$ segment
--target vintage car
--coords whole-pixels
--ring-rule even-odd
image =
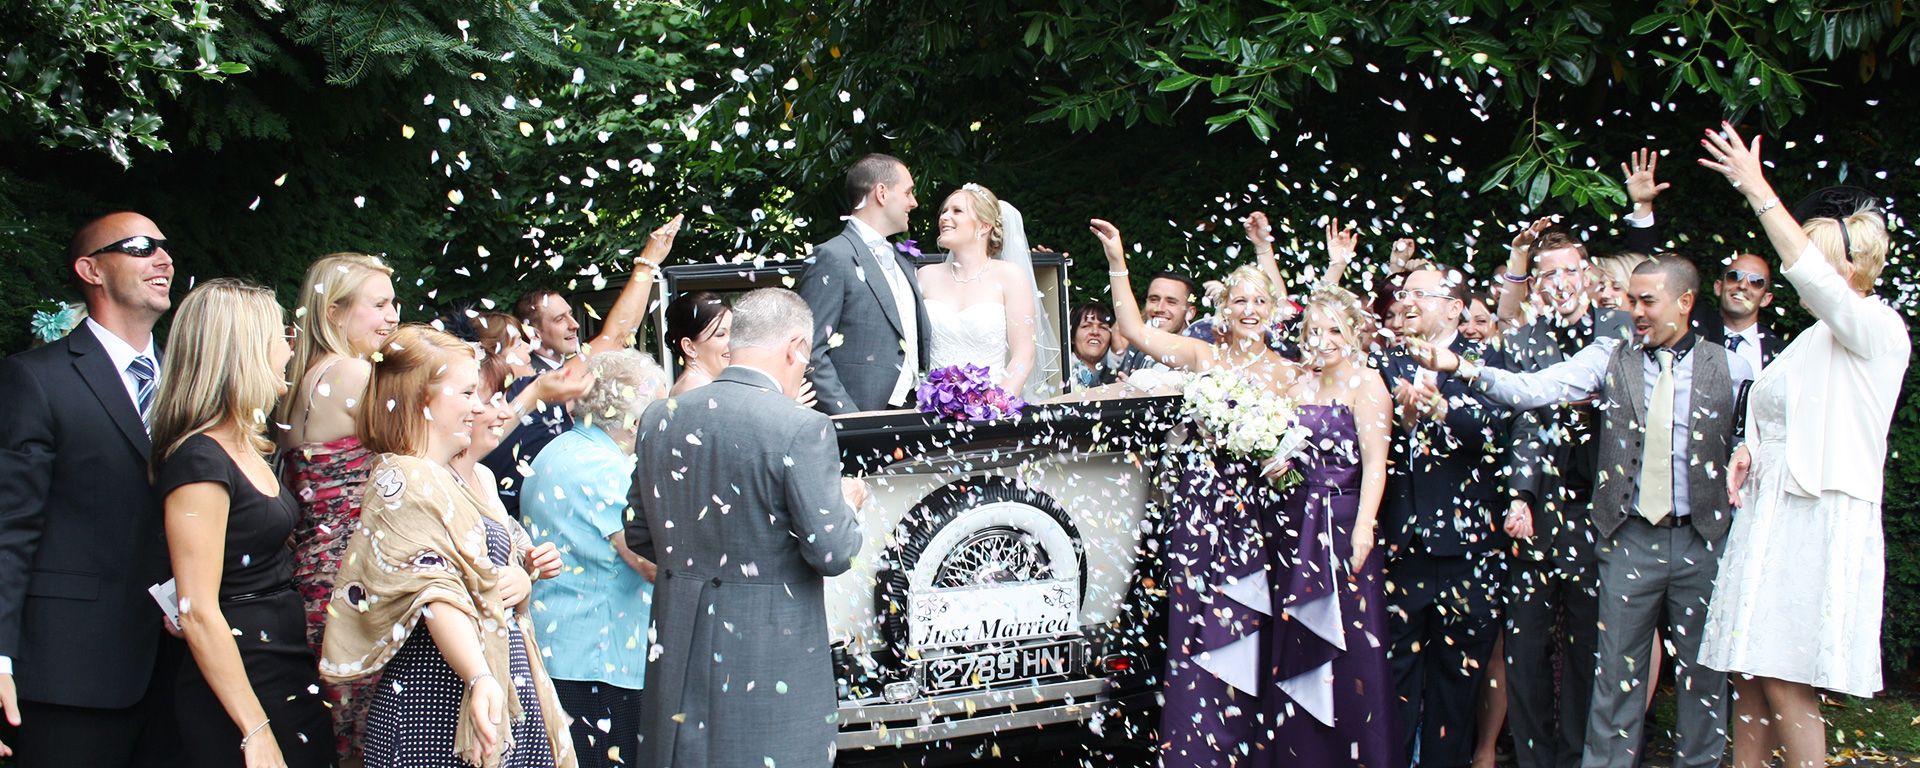
[[[916,745],[982,744],[1003,754],[1039,734],[1103,737],[1121,743],[1144,742],[1154,730],[1164,622],[1157,535],[1163,446],[1177,397],[1075,398],[1068,396],[994,422],[954,423],[908,409],[836,417],[845,475],[865,478],[874,492],[862,512],[866,541],[851,570],[829,581],[827,609],[840,688],[838,745],[843,763],[896,755]],[[727,295],[763,286],[792,286],[798,262],[668,266],[648,338],[664,364],[664,306],[671,298],[698,289]],[[1035,254],[1036,280],[1067,340],[1064,257]],[[604,307],[616,285],[579,303]]]

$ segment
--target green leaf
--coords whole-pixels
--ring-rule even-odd
[[[1029,24],[1026,29],[1023,36],[1023,44],[1028,47],[1032,47],[1039,38],[1044,21],[1044,17],[1036,15]]]
[[[1198,83],[1202,78],[1197,75],[1184,72],[1160,81],[1155,87],[1155,92],[1169,92],[1187,89]]]
[[[218,63],[218,69],[221,73],[230,75],[237,74],[242,74],[250,71],[249,67],[246,63],[231,61]]]
[[[1671,24],[1675,17],[1672,13],[1655,13],[1641,18],[1633,23],[1629,33],[1634,36],[1643,36],[1662,29]]]

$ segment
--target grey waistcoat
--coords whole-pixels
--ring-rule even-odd
[[[1724,476],[1733,445],[1735,403],[1725,347],[1702,339],[1695,339],[1690,410],[1685,416],[1690,426],[1689,507],[1693,525],[1708,542],[1724,538],[1731,520]],[[1631,504],[1640,474],[1644,435],[1645,401],[1644,347],[1636,343],[1621,344],[1611,360],[1602,390],[1600,408],[1603,414],[1592,518],[1600,534],[1609,538],[1634,511]]]

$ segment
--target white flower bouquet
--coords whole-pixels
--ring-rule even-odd
[[[1214,369],[1189,377],[1185,385],[1182,413],[1199,425],[1208,443],[1237,457],[1257,460],[1270,464],[1292,462],[1302,456],[1311,432],[1298,422],[1295,406],[1290,400],[1268,393],[1231,370]],[[1304,479],[1296,466],[1274,484],[1284,490]]]

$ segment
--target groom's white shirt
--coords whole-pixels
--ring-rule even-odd
[[[902,346],[905,354],[899,378],[887,402],[894,406],[905,406],[907,393],[913,388],[919,370],[917,312],[914,302],[912,286],[904,272],[899,267],[897,257],[887,239],[858,218],[848,218],[850,224],[880,264],[882,276],[888,286],[901,321],[903,335]]]

